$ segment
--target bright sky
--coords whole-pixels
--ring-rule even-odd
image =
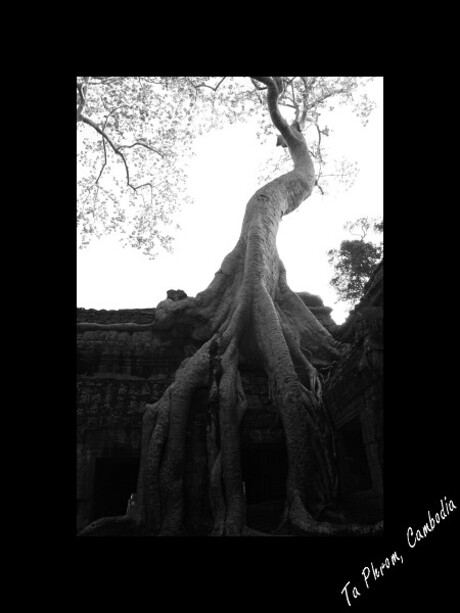
[[[276,135],[264,146],[258,142],[254,131],[246,126],[235,125],[201,136],[195,143],[196,156],[191,163],[189,189],[195,203],[178,213],[175,220],[182,228],[175,233],[174,253],[161,253],[153,262],[137,250],[122,247],[115,234],[95,241],[77,253],[77,307],[99,309],[152,308],[165,298],[168,289],[182,289],[191,297],[208,287],[226,254],[234,247],[239,236],[246,203],[258,187],[259,164],[268,157],[271,148],[275,147]],[[346,109],[339,107],[327,118],[327,125],[335,131],[327,140],[327,145],[336,157],[344,156],[350,161],[356,161],[360,170],[354,185],[347,191],[339,190],[322,197],[318,190],[293,213],[283,218],[277,241],[279,254],[286,267],[288,284],[295,291],[306,291],[322,296],[325,305],[333,307],[332,316],[337,323],[344,321],[349,307],[336,302],[336,294],[328,284],[333,274],[327,258],[327,249],[338,248],[343,239],[352,237],[343,228],[344,223],[363,216],[383,217],[383,78],[377,78],[372,84],[370,93],[377,103],[366,127]]]

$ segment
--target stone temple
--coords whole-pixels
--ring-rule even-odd
[[[99,517],[125,514],[130,496],[136,489],[140,450],[142,416],[145,404],[156,401],[172,381],[177,368],[190,349],[190,328],[179,321],[174,329],[136,332],[99,330],[92,324],[151,323],[156,315],[154,308],[113,311],[77,309],[77,532]],[[350,520],[368,523],[383,519],[383,260],[367,284],[363,298],[342,326],[336,325],[319,297],[302,291],[299,295],[315,316],[337,339],[351,344],[352,350],[323,374],[323,399],[334,426],[341,486],[341,500]],[[246,365],[240,373],[249,404],[241,426],[241,459],[247,506],[247,524],[257,530],[269,532],[277,527],[283,508],[287,461],[282,425],[270,400],[265,373]],[[185,491],[186,527],[190,535],[205,535],[210,513],[206,492],[208,475],[206,441],[207,407],[207,389],[194,393],[187,430]],[[181,290],[169,290],[168,299],[179,300],[187,295]]]

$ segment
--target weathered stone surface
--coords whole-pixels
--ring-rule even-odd
[[[309,292],[298,292],[297,294],[322,325],[332,334],[338,327],[332,318],[330,314],[332,311],[331,307],[324,306],[323,301],[320,296],[308,293]]]
[[[344,323],[331,331],[335,338],[344,342],[353,342],[357,329],[356,327],[357,321],[365,319],[369,320],[376,319],[383,320],[383,273],[384,267],[382,259],[371,276],[365,287],[363,297],[359,303],[355,306]]]
[[[106,324],[115,323],[126,323],[130,322],[142,324],[151,323],[155,316],[156,308],[139,309],[103,310],[77,308],[77,322]]]
[[[175,290],[171,289],[167,291],[167,298],[173,301],[178,301],[187,298],[187,294],[182,290]]]
[[[383,260],[374,272],[367,284],[365,294],[360,302],[354,309],[345,323],[337,327],[333,333],[338,339],[351,343],[350,351],[339,361],[328,375],[327,380],[323,386],[324,401],[336,429],[339,445],[344,427],[355,419],[359,421],[361,438],[372,483],[371,489],[367,493],[346,491],[345,498],[351,515],[359,520],[364,510],[358,506],[368,504],[370,517],[381,519],[383,511]],[[343,474],[348,470],[344,462],[341,467],[342,481],[346,481]]]
[[[323,307],[324,305],[322,298],[318,295],[315,295],[305,291],[303,292],[297,292],[298,295],[302,300],[307,307]]]

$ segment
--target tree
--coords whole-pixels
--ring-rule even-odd
[[[383,233],[383,221],[362,217],[353,222],[348,222],[344,225],[344,229],[349,230],[351,234],[358,235],[359,239],[341,241],[340,249],[332,249],[328,251],[329,261],[334,267],[335,274],[329,283],[336,291],[340,300],[349,301],[353,307],[363,295],[364,288],[372,273],[383,254],[383,246],[382,241],[377,245],[370,241],[365,240],[369,231],[372,227],[375,232]]]
[[[315,111],[332,95],[349,97],[356,86],[356,79],[331,79],[328,90],[327,79],[309,78],[252,77],[249,93],[241,86],[235,100],[260,99],[266,106],[271,123],[279,132],[279,142],[289,153],[293,168],[259,188],[247,203],[240,236],[235,247],[225,258],[210,285],[196,296],[175,300],[168,298],[157,306],[154,323],[148,325],[126,324],[109,325],[79,324],[85,329],[143,330],[172,328],[179,318],[194,328],[195,351],[180,364],[173,382],[158,401],[147,406],[143,418],[141,456],[135,504],[125,517],[99,519],[81,533],[92,534],[113,522],[134,525],[145,534],[178,535],[183,531],[185,440],[187,420],[192,393],[205,387],[209,392],[210,418],[207,436],[210,479],[209,488],[213,514],[212,535],[239,535],[251,533],[245,523],[244,495],[241,474],[239,429],[247,404],[239,372],[239,365],[247,360],[263,369],[267,376],[272,397],[284,429],[288,458],[285,521],[305,534],[370,533],[376,528],[346,524],[338,504],[338,476],[335,464],[333,431],[321,399],[320,370],[341,357],[348,347],[335,340],[287,284],[286,272],[276,249],[276,235],[283,216],[295,211],[312,192],[316,182],[315,164],[302,131],[310,124],[315,125]],[[281,103],[293,106],[295,113],[290,124],[279,111]],[[236,101],[215,84],[214,94],[220,93],[231,107]],[[205,81],[186,86],[194,88],[209,82]]]
[[[172,214],[179,206],[192,204],[185,190],[188,164],[192,155],[192,143],[196,136],[219,125],[257,119],[259,139],[264,140],[272,136],[273,125],[267,119],[264,109],[265,86],[251,79],[197,77],[79,77],[77,81],[78,185],[78,206],[77,219],[81,248],[87,246],[93,238],[116,231],[122,231],[124,244],[140,249],[153,259],[160,248],[172,250]],[[287,77],[279,102],[292,116],[302,110],[304,127],[309,136],[310,153],[315,165],[315,188],[325,193],[330,179],[352,182],[356,170],[351,162],[329,159],[323,145],[330,132],[328,125],[322,125],[320,119],[333,97],[340,103],[350,103],[364,124],[373,106],[362,90],[366,80],[353,78]],[[291,159],[287,148],[276,149],[260,179],[265,183],[278,173],[287,172]]]
[[[79,138],[78,163],[78,202],[77,221],[80,234],[80,247],[85,247],[93,237],[119,230],[123,231],[125,244],[141,249],[148,256],[155,257],[159,247],[170,251],[173,239],[170,230],[172,213],[177,207],[179,201],[188,202],[184,189],[185,160],[191,151],[194,99],[173,80],[164,78],[102,77],[82,77],[77,80],[77,129]]]

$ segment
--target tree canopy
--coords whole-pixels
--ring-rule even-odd
[[[370,229],[379,234],[383,233],[383,220],[362,217],[352,222],[348,222],[344,225],[344,229],[349,231],[352,235],[359,237],[355,239],[342,241],[339,249],[332,249],[328,251],[329,261],[333,266],[335,273],[329,284],[335,289],[340,300],[349,302],[352,306],[357,303],[363,294],[364,288],[373,271],[383,255],[383,244],[381,240],[377,245],[374,241],[366,240]]]
[[[187,192],[187,170],[193,151],[194,138],[213,128],[238,122],[255,122],[258,136],[263,141],[275,134],[273,126],[263,109],[267,86],[251,77],[142,77],[100,76],[77,78],[78,184],[78,200],[77,219],[81,247],[87,246],[92,238],[116,231],[122,232],[125,244],[141,249],[148,257],[155,257],[159,249],[171,250],[173,241],[173,214],[176,209],[193,204]],[[373,106],[365,91],[368,78],[346,77],[282,77],[283,90],[279,103],[287,119],[301,121],[307,137],[309,149],[315,164],[316,187],[322,194],[328,189],[331,180],[350,180],[355,170],[348,160],[333,160],[325,145],[330,131],[320,116],[335,104],[349,104],[365,124]],[[290,157],[285,147],[278,147],[260,178],[261,183],[283,171],[290,162]]]

